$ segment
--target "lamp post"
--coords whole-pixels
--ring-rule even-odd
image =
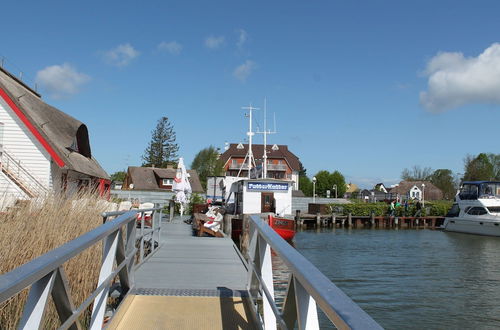
[[[316,181],[317,181],[316,177],[314,177],[312,178],[313,186],[313,203],[315,203],[315,189]]]
[[[422,183],[422,208],[424,208],[425,204],[424,191],[425,193],[425,184]]]
[[[337,186],[335,183],[332,188],[333,189],[335,190],[335,198],[337,198]]]

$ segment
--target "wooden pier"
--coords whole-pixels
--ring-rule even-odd
[[[315,214],[302,213],[298,210],[296,213],[295,218],[296,227],[301,228],[314,227],[318,228],[325,227],[365,228],[369,227],[376,228],[421,228],[438,229],[444,223],[444,217],[434,216],[417,217],[405,216],[401,217],[393,216],[376,216],[372,214],[371,216],[355,216],[351,214],[346,215],[326,214],[317,213]]]
[[[248,280],[247,269],[241,255],[230,238],[197,237],[192,235],[191,226],[175,220],[171,223],[165,223],[162,229],[162,240],[160,249],[135,272],[135,288],[121,305],[108,328],[113,329],[158,329],[162,328],[181,329],[223,329],[227,328],[254,329],[258,327],[250,308],[246,286]]]

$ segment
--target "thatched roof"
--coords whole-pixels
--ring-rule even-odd
[[[298,157],[290,151],[288,150],[288,146],[284,145],[278,145],[278,150],[273,150],[271,144],[266,146],[268,160],[269,159],[282,159],[286,161],[289,165],[292,170],[299,171],[300,169],[300,161]],[[240,157],[244,158],[248,151],[248,144],[243,144],[243,149],[237,149],[238,144],[230,144],[229,149],[222,154],[220,158],[225,165],[231,157]],[[261,158],[264,153],[264,145],[260,144],[252,144],[252,152],[255,158]]]
[[[0,68],[0,89],[3,90],[15,107],[19,109],[36,131],[35,133],[28,127],[49,153],[60,167],[99,178],[109,179],[109,175],[106,172],[91,155],[90,143],[88,139],[88,133],[86,125],[65,113],[43,102],[39,94],[32,90],[4,69]],[[80,152],[75,150],[75,146],[81,148]],[[40,136],[36,136],[37,132]],[[47,146],[42,141],[46,142]]]
[[[413,186],[415,186],[422,191],[422,184],[425,184],[425,200],[438,200],[443,199],[443,195],[442,191],[430,182],[428,181],[401,181],[398,186],[390,189],[389,192],[394,195],[397,194],[403,196],[407,194]]]
[[[164,168],[138,167],[131,166],[128,168],[126,181],[127,185],[133,184],[133,190],[165,190],[158,187],[158,182],[161,179],[174,179],[176,174],[176,169]],[[189,179],[193,193],[205,193],[201,185],[197,171],[193,170],[187,170],[190,176]]]

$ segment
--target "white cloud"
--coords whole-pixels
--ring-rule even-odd
[[[41,88],[48,92],[51,97],[57,99],[68,97],[79,92],[81,86],[89,81],[90,77],[85,74],[77,72],[75,68],[67,63],[63,63],[65,64],[49,66],[37,72],[35,80],[37,84],[41,86]]]
[[[246,60],[243,64],[239,65],[233,72],[234,77],[235,77],[241,81],[244,82],[253,71],[256,67],[256,63],[250,60]]]
[[[125,66],[129,64],[132,60],[140,55],[140,52],[136,50],[133,46],[128,43],[117,46],[116,48],[115,48],[105,52],[104,55],[104,59],[110,64],[117,66]]]
[[[238,34],[238,40],[236,44],[238,48],[238,49],[242,49],[243,46],[247,40],[248,36],[247,32],[245,30],[241,29],[240,29],[236,31]]]
[[[216,37],[214,36],[210,36],[205,39],[205,46],[210,49],[217,49],[221,47],[224,43],[225,42],[225,38],[224,36],[220,36]]]
[[[494,43],[480,54],[476,57],[466,57],[461,53],[442,52],[438,54],[429,61],[423,74],[428,77],[428,91],[420,92],[420,103],[427,109],[432,112],[441,112],[468,104],[488,103],[496,104],[500,104],[500,43]]]
[[[168,42],[162,41],[158,46],[158,50],[168,52],[171,54],[175,55],[179,55],[183,48],[183,46],[179,43],[175,41]]]

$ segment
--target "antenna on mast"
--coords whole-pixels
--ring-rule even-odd
[[[274,131],[271,131],[267,129],[267,98],[264,98],[264,131],[257,131],[257,133],[262,134],[263,134],[264,140],[263,169],[263,178],[267,178],[267,135],[270,134],[275,134],[276,132],[276,126],[275,115],[274,118]]]
[[[256,164],[255,163],[252,150],[252,137],[255,133],[252,130],[252,111],[255,110],[259,110],[259,108],[252,107],[252,103],[247,107],[242,107],[242,109],[247,110],[249,111],[248,115],[249,119],[249,130],[247,133],[247,135],[249,139],[249,146],[247,154],[244,161],[242,165],[242,168],[245,161],[247,158],[248,160],[248,177],[250,180],[251,176],[252,163]],[[241,169],[240,167],[240,171],[241,173]],[[239,172],[238,175],[239,177]]]

